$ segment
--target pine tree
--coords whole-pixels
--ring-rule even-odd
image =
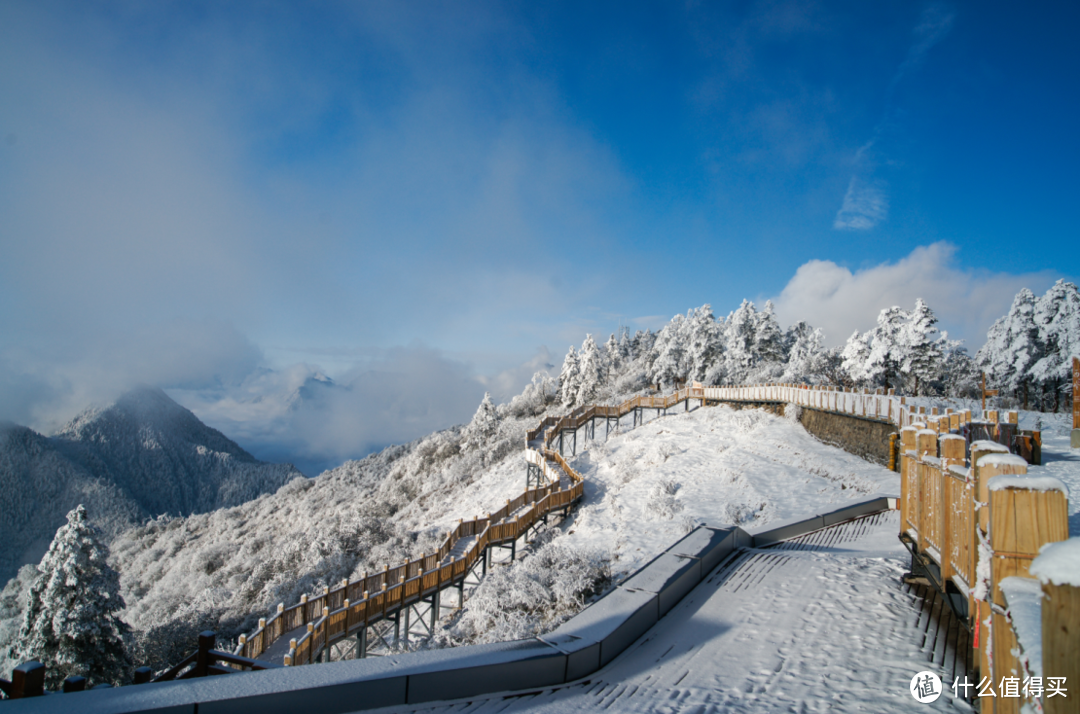
[[[783,333],[776,319],[772,302],[767,301],[763,310],[755,315],[753,334],[753,346],[752,350],[755,366],[752,381],[763,382],[777,381],[782,373],[786,357],[784,346]]]
[[[473,418],[464,431],[464,441],[467,446],[481,448],[490,443],[497,436],[500,420],[497,409],[493,402],[489,393],[485,392],[484,397]]]
[[[631,342],[631,351],[634,359],[642,360],[644,367],[648,367],[649,361],[651,360],[652,350],[657,336],[649,330],[637,330]]]
[[[900,366],[900,371],[914,379],[913,395],[919,396],[922,392],[921,386],[939,379],[942,373],[942,345],[932,337],[937,333],[937,317],[920,297],[916,302],[915,309],[909,314],[907,328],[904,333],[904,358]]]
[[[800,321],[791,326],[785,335],[786,351],[788,357],[780,382],[799,382],[815,384],[820,382],[823,368],[824,351],[823,344],[824,336],[821,330],[812,328],[806,322]]]
[[[582,345],[580,356],[580,377],[575,405],[589,404],[594,402],[600,389],[604,382],[606,371],[605,360],[591,334],[587,334],[586,338]]]
[[[756,362],[754,348],[755,341],[756,311],[754,304],[744,299],[738,309],[730,313],[724,324],[723,335],[725,380],[732,384],[744,384],[750,381],[751,373]]]
[[[620,368],[623,361],[621,349],[613,332],[606,343],[605,348],[607,371],[605,379],[610,381]]]
[[[715,368],[722,360],[721,328],[714,316],[710,305],[706,304],[689,312],[686,327],[686,362],[688,379],[707,383],[710,374],[715,374]]]
[[[946,333],[941,343],[943,352],[941,381],[943,393],[953,397],[976,398],[980,393],[980,374],[976,363],[959,341],[948,340]]]
[[[633,341],[630,337],[628,328],[623,327],[621,333],[619,340],[619,346],[620,362],[625,365],[637,357],[633,350]]]
[[[564,360],[559,379],[559,398],[564,407],[571,409],[575,407],[581,380],[580,360],[572,344]]]
[[[1038,328],[1034,320],[1035,296],[1029,289],[1023,288],[1015,297],[1007,315],[997,320],[988,331],[986,344],[976,353],[975,361],[987,374],[992,386],[1010,391],[1021,399],[1024,410],[1028,408],[1029,387],[1032,379],[1032,369],[1042,356],[1043,346],[1040,342]]]
[[[866,383],[875,381],[880,373],[870,361],[872,332],[861,335],[856,330],[848,339],[840,352],[841,364],[841,370],[845,376],[855,383]]]
[[[130,629],[117,615],[126,606],[120,594],[119,575],[107,562],[108,548],[101,543],[102,531],[88,522],[85,508],[80,505],[67,514],[67,523],[58,530],[47,553],[37,567],[39,574],[29,592],[20,633],[9,654],[9,658],[21,661],[37,660],[47,667],[46,686],[57,689],[66,677],[76,674],[85,677],[92,683],[121,684],[130,665],[123,642]]]
[[[649,381],[658,384],[673,384],[678,380],[685,377],[685,364],[686,346],[685,325],[686,321],[683,315],[678,314],[658,333],[651,351],[651,359],[648,374]]]
[[[897,306],[881,310],[879,314],[876,328],[866,336],[870,339],[870,348],[862,382],[867,386],[873,386],[882,381],[885,389],[899,386],[901,376],[902,366],[910,362],[909,350],[910,314]]]
[[[1034,318],[1039,334],[1039,339],[1043,346],[1043,355],[1032,368],[1033,378],[1054,391],[1054,412],[1059,410],[1063,384],[1068,389],[1072,357],[1080,354],[1080,294],[1076,285],[1059,279],[1034,306]]]

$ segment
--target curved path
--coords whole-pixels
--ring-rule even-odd
[[[537,488],[530,488],[498,510],[474,520],[461,520],[447,535],[438,551],[353,581],[346,581],[315,596],[302,596],[301,601],[287,608],[281,603],[251,634],[241,635],[235,655],[289,665],[317,662],[328,647],[378,622],[393,618],[409,607],[428,598],[434,605],[439,592],[448,587],[459,587],[490,547],[513,543],[553,510],[565,512],[583,496],[583,478],[566,463],[561,452],[566,431],[573,432],[575,454],[577,429],[595,430],[596,419],[618,420],[626,414],[635,413],[635,426],[645,409],[656,409],[658,414],[678,404],[695,398],[704,401],[704,389],[692,386],[665,397],[636,397],[617,406],[585,406],[561,418],[548,417],[526,435],[525,454],[530,470],[530,486],[535,472]],[[558,439],[559,451],[551,448]]]
[[[542,713],[588,714],[676,712],[713,713],[916,711],[919,706],[907,691],[912,675],[927,668],[941,673],[944,681],[973,676],[964,657],[968,641],[935,636],[917,595],[898,586],[907,555],[896,539],[899,522],[898,511],[887,511],[832,526],[770,547],[748,548],[723,562],[656,625],[606,667],[585,679],[559,686],[384,709],[385,713],[465,714]],[[926,711],[969,711],[946,684],[943,697]]]

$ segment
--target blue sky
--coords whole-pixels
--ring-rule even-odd
[[[782,324],[803,318],[824,328],[833,343],[871,324],[879,309],[923,297],[973,350],[1022,285],[1042,293],[1057,277],[1077,278],[1078,14],[1073,4],[934,3],[238,3],[10,2],[0,7],[0,417],[48,429],[93,401],[106,401],[133,382],[157,383],[259,455],[287,456],[313,467],[468,419],[486,387],[505,398],[589,331],[605,337],[619,325],[657,327],[674,314],[708,302],[722,316],[747,299],[774,299]],[[316,372],[328,375],[350,396],[305,416],[288,397]],[[376,416],[356,416],[377,399]]]

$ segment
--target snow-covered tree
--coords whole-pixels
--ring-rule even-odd
[[[980,394],[980,372],[976,363],[959,341],[947,340],[947,333],[941,342],[943,353],[941,373],[940,377],[941,391],[949,396],[971,398],[977,398]]]
[[[879,313],[875,328],[862,335],[856,333],[851,336],[842,350],[843,368],[854,382],[868,387],[881,386],[887,389],[907,385],[916,394],[920,389],[920,384],[939,380],[942,370],[942,344],[934,338],[937,319],[923,300],[918,299],[914,311],[909,312],[897,306],[884,309]]]
[[[856,383],[867,383],[875,381],[879,375],[876,366],[870,364],[872,332],[861,334],[856,330],[848,339],[839,353],[841,360],[841,370],[849,379]]]
[[[581,381],[581,369],[580,360],[573,345],[571,345],[564,361],[559,379],[559,398],[564,407],[573,408],[576,404]]]
[[[521,394],[514,396],[505,409],[510,416],[517,418],[532,416],[543,413],[550,404],[558,399],[558,386],[555,380],[545,371],[537,371],[533,376],[530,383],[524,389]]]
[[[755,353],[760,360],[768,362],[782,362],[785,357],[783,334],[776,318],[773,304],[771,300],[766,302],[764,310],[756,314],[754,338]]]
[[[1032,378],[1053,391],[1054,412],[1059,411],[1061,394],[1069,389],[1072,357],[1080,355],[1080,294],[1076,285],[1059,279],[1034,306],[1034,318],[1042,347],[1042,355],[1031,370]]]
[[[756,317],[756,310],[753,303],[743,300],[739,308],[729,314],[725,322],[723,331],[725,380],[730,384],[742,384],[750,381],[752,371],[756,361],[754,352]]]
[[[607,370],[604,357],[595,342],[591,334],[587,334],[581,348],[580,359],[580,377],[575,405],[589,404],[595,401],[598,391],[605,381]]]
[[[1028,408],[1032,368],[1042,356],[1043,347],[1039,339],[1039,331],[1034,319],[1036,297],[1029,289],[1023,288],[1015,297],[1007,315],[997,320],[988,331],[986,344],[976,354],[975,361],[987,374],[991,385],[1010,392],[1022,400],[1023,409]]]
[[[482,449],[494,439],[498,433],[500,418],[496,407],[493,402],[489,393],[486,392],[473,418],[465,428],[463,435],[463,442],[468,447],[478,448]]]
[[[908,321],[904,335],[903,357],[900,367],[902,373],[914,380],[912,392],[915,396],[921,394],[920,384],[928,383],[940,378],[943,366],[942,362],[943,358],[942,345],[935,339],[937,319],[926,303],[920,297],[916,302],[915,309],[908,315]]]
[[[689,312],[686,321],[686,352],[685,357],[688,379],[709,383],[710,378],[717,379],[719,375],[717,368],[722,360],[721,328],[714,316],[710,305],[706,304]]]
[[[610,379],[613,374],[619,370],[623,362],[623,358],[619,343],[614,333],[612,333],[605,345],[605,351],[607,370],[606,379]]]
[[[824,351],[823,344],[824,336],[821,330],[813,328],[803,321],[799,321],[790,327],[785,336],[787,360],[780,382],[799,382],[815,384],[822,382],[821,374],[824,367]]]
[[[650,382],[665,385],[673,385],[677,380],[684,379],[686,375],[686,320],[683,315],[678,314],[657,334],[651,353],[652,357],[647,374]]]
[[[97,527],[88,522],[85,508],[81,504],[67,515],[67,523],[58,530],[47,553],[37,567],[39,575],[29,590],[21,629],[9,657],[21,661],[37,660],[47,666],[46,683],[49,688],[57,688],[67,676],[83,675],[93,683],[120,684],[125,678],[129,664],[124,641],[130,629],[117,615],[126,606],[120,594],[119,574],[107,563],[108,549],[101,541],[102,535]]]
[[[624,365],[631,361],[637,356],[633,350],[633,341],[630,337],[628,328],[622,327],[620,330],[619,345],[620,363]]]
[[[902,366],[909,363],[910,355],[908,351],[910,314],[897,306],[882,310],[879,314],[876,328],[866,336],[870,338],[870,348],[863,381],[869,387],[882,381],[885,389],[900,386]]]

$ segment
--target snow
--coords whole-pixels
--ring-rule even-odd
[[[387,714],[398,711],[491,713],[498,712],[653,712],[906,711],[918,708],[930,711],[967,710],[964,702],[954,701],[949,686],[934,705],[916,705],[907,688],[913,675],[923,670],[940,671],[921,648],[924,634],[913,598],[897,584],[906,567],[906,552],[897,540],[898,514],[892,512],[838,527],[843,535],[829,545],[808,538],[786,547],[749,550],[720,566],[632,647],[588,680],[513,696],[481,696],[455,702],[384,709]]]
[[[979,458],[977,464],[980,468],[989,467],[1000,467],[1004,466],[1017,467],[1027,467],[1027,461],[1021,457],[1010,453],[991,453]]]
[[[987,482],[987,486],[990,491],[1004,490],[1010,488],[1022,489],[1041,492],[1054,491],[1062,492],[1067,498],[1069,493],[1068,487],[1058,479],[1047,476],[1002,475],[993,477]],[[980,459],[980,466],[986,465]]]
[[[90,520],[104,530],[107,541],[142,521],[165,513],[184,515],[238,505],[303,475],[290,465],[261,463],[218,431],[209,428],[159,390],[145,387],[128,392],[107,408],[89,408],[50,438],[23,427],[0,425],[0,488],[7,496],[0,517],[0,583],[13,576],[22,564],[39,562],[68,512],[82,503]]]
[[[977,440],[972,442],[970,449],[972,453],[979,452],[986,452],[1006,454],[1009,453],[1008,447],[994,441],[984,440]]]
[[[1042,677],[1042,626],[1041,603],[1043,595],[1039,582],[1031,578],[1015,577],[1001,579],[999,586],[1006,599],[1008,615],[1021,648],[1023,664],[1031,676]]]
[[[1068,540],[1044,545],[1040,550],[1039,556],[1035,558],[1029,568],[1029,572],[1043,583],[1050,583],[1054,585],[1069,585],[1080,588],[1080,537],[1073,537]]]
[[[899,475],[817,441],[798,424],[759,410],[737,410],[721,406],[668,415],[596,444],[569,462],[585,478],[585,500],[575,513],[568,537],[575,546],[609,551],[614,576],[635,570],[698,524],[739,525],[753,533],[788,520],[798,520],[877,495],[899,493]]]

